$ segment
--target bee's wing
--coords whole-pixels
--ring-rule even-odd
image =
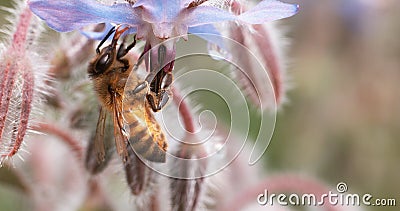
[[[145,114],[144,112],[146,123],[147,121],[148,130],[153,139],[154,142],[157,143],[158,147],[162,149],[164,151],[166,151],[167,147],[167,143],[165,139],[165,136],[160,126],[157,122],[153,115],[149,105],[148,101],[146,101],[145,110]]]
[[[100,107],[98,120],[96,129],[90,138],[89,143],[87,150],[85,162],[85,166],[88,171],[93,174],[96,174],[102,171],[107,165],[111,157],[113,152],[113,147],[111,134],[105,133],[105,130],[109,131],[111,129],[109,124],[106,124],[107,114],[106,108]]]
[[[113,116],[114,130],[114,134],[117,152],[120,156],[122,156],[124,163],[128,157],[128,153],[126,148],[127,144],[127,136],[128,136],[124,128],[124,120],[122,114],[122,102],[117,100],[116,99],[114,96],[114,107]]]
[[[96,128],[96,131],[94,139],[94,149],[96,156],[97,154],[97,159],[98,163],[104,162],[105,158],[105,147],[104,143],[105,125],[107,115],[106,110],[106,109],[102,107],[100,107],[99,116]]]

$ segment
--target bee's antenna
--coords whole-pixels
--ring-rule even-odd
[[[113,26],[115,27],[112,27],[105,37],[103,38],[99,44],[96,49],[96,53],[99,54],[100,54],[100,48],[104,43],[111,35],[116,29],[115,28],[117,27]]]

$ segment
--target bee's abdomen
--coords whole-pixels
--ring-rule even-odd
[[[137,155],[146,159],[150,161],[157,162],[165,162],[166,153],[164,149],[160,147],[156,141],[154,140],[149,131],[147,127],[143,127],[138,121],[139,120],[134,120],[129,123],[129,130],[130,134],[129,143],[132,148]]]
[[[153,162],[165,162],[166,158],[166,147],[165,138],[160,128],[156,121],[152,115],[146,100],[145,101],[146,89],[144,89],[137,93],[133,93],[134,87],[137,85],[132,83],[131,85],[128,80],[125,89],[126,89],[124,97],[123,102],[125,108],[123,112],[124,118],[126,122],[129,127],[129,143],[133,150],[138,156]]]

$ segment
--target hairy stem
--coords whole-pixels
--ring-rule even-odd
[[[195,131],[195,127],[193,122],[193,118],[191,113],[187,104],[183,99],[179,92],[176,88],[172,88],[173,96],[173,100],[178,107],[179,112],[182,118],[184,125],[185,128],[188,133],[194,133]]]
[[[77,140],[76,140],[69,134],[65,132],[53,125],[45,123],[40,123],[31,127],[33,128],[33,129],[41,132],[46,133],[52,134],[60,138],[65,144],[69,146],[69,147],[76,155],[79,161],[80,160],[81,160],[83,156],[83,150],[81,146]]]
[[[26,46],[26,40],[28,31],[32,17],[32,13],[29,8],[30,7],[26,7],[20,15],[19,17],[19,21],[15,32],[13,36],[12,45],[14,49],[15,50],[20,54],[24,54],[24,50]]]
[[[280,66],[278,60],[274,47],[271,42],[271,39],[267,31],[262,26],[258,25],[254,25],[254,29],[258,32],[255,36],[257,42],[260,47],[260,52],[263,56],[265,64],[265,66],[270,74],[272,84],[274,89],[275,99],[278,105],[281,103],[282,93],[282,84],[281,71],[282,71]]]

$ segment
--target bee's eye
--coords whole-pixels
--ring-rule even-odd
[[[109,53],[108,53],[101,55],[101,56],[97,61],[97,62],[95,66],[95,71],[97,74],[101,74],[102,73],[108,69],[112,63],[113,58],[112,57]]]

